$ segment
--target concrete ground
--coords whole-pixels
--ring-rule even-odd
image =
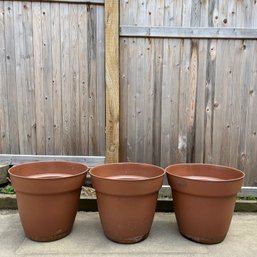
[[[78,212],[71,234],[64,238],[53,242],[44,243],[31,241],[25,237],[19,218],[17,211],[0,211],[0,256],[7,257],[23,256],[30,257],[38,257],[43,256],[52,257],[56,257],[60,256],[65,257],[74,256],[78,257],[87,256],[127,256],[131,257],[136,256],[176,256],[180,257],[193,256],[218,256],[239,257],[257,256],[257,213],[235,213],[227,236],[223,242],[215,245],[205,245],[193,242],[180,235],[178,231],[174,213],[156,213],[152,228],[149,237],[145,240],[139,243],[130,245],[121,245],[108,240],[103,234],[97,212]]]

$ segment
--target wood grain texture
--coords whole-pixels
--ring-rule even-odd
[[[4,18],[4,2],[0,3],[0,61],[1,59],[0,66],[0,143],[0,152],[6,149],[10,152],[9,141],[9,130],[8,111],[9,113],[8,106],[8,90],[6,86],[5,87],[6,77],[6,63],[5,58],[6,60],[5,51],[5,39]]]
[[[153,163],[164,167],[172,163],[185,162],[197,162],[216,163],[239,168],[246,172],[245,185],[256,186],[257,176],[255,171],[257,146],[256,135],[257,127],[255,113],[256,108],[257,40],[256,32],[257,24],[257,1],[174,0],[110,1],[71,1],[67,2],[63,1],[0,1],[0,52],[1,58],[0,153],[90,155],[106,155],[108,162],[125,161],[133,161]]]
[[[81,155],[105,155],[105,128],[104,55],[104,8],[103,4],[73,3],[53,1],[1,1],[1,28],[0,32],[1,38],[0,44],[1,48],[1,100],[1,136],[1,153],[28,154],[58,154]]]
[[[245,185],[256,186],[257,177],[254,170],[257,163],[254,156],[256,152],[256,128],[254,110],[256,103],[255,99],[256,63],[256,16],[252,14],[256,7],[255,1],[199,1],[195,0],[187,1],[144,1],[136,2],[123,0],[120,6],[120,40],[121,44],[120,59],[122,100],[121,105],[121,144],[122,160],[149,162],[165,167],[170,164],[181,162],[195,162],[216,163],[240,168],[246,172]],[[148,153],[147,149],[154,154]]]
[[[31,0],[34,1],[40,2],[57,3],[70,3],[85,4],[89,4],[104,5],[105,0]],[[12,0],[14,1],[18,1],[23,2],[27,0]]]
[[[192,38],[209,39],[213,38],[214,39],[257,39],[257,33],[256,29],[252,28],[247,29],[237,28],[214,28],[210,27],[206,28],[200,27],[162,27],[158,26],[154,27],[148,26],[128,26],[122,25],[124,26],[120,26],[120,36],[127,37],[142,37],[165,38]]]
[[[106,162],[117,162],[119,159],[119,32],[119,2],[114,0],[110,0],[105,3],[105,51],[106,93]]]

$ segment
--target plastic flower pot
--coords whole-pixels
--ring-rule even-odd
[[[117,163],[115,164],[106,164],[95,167],[90,170],[92,184],[96,191],[98,209],[103,230],[106,236],[111,240],[119,243],[123,243],[127,244],[134,243],[144,240],[148,235],[150,231],[156,207],[158,192],[162,185],[163,177],[165,173],[164,169],[153,165],[134,163]]]
[[[237,194],[240,190],[244,176],[244,173],[239,170],[233,168],[222,166],[207,164],[179,164],[175,165],[172,165],[166,168],[169,185],[171,186],[175,213],[180,233],[184,236],[194,241],[202,243],[211,244],[218,243],[224,240],[229,229],[234,210],[235,203]]]
[[[66,162],[62,161],[54,161],[50,162],[37,162],[20,164],[9,169],[9,172],[12,184],[16,191],[18,209],[22,225],[25,233],[28,238],[37,241],[53,241],[64,237],[70,233],[76,216],[81,189],[86,177],[87,166],[79,163]]]

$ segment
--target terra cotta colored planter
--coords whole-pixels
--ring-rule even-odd
[[[158,192],[161,186],[165,172],[162,168],[153,165],[134,163],[118,163],[114,164],[106,164],[95,167],[90,170],[92,184],[96,191],[98,208],[102,226],[105,234],[110,240],[120,243],[135,243],[144,240],[149,234],[153,220],[157,201]]]
[[[222,166],[207,164],[179,164],[175,165],[172,165],[166,168],[169,185],[171,186],[175,213],[180,233],[191,240],[208,244],[218,243],[224,240],[228,231],[234,210],[236,195],[240,190],[244,176],[244,173],[239,170],[233,168]]]
[[[77,211],[81,188],[85,181],[86,176],[87,166],[79,163],[66,162],[62,161],[52,161],[50,162],[37,162],[20,164],[9,169],[9,172],[12,184],[16,191],[17,203],[22,226],[27,237],[36,241],[53,241],[64,237],[70,233],[74,222]]]

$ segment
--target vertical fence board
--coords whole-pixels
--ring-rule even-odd
[[[53,123],[53,149],[52,151],[56,154],[62,154],[62,141],[63,143],[62,136],[62,101],[61,66],[61,43],[59,35],[60,35],[60,3],[53,4],[55,5],[50,5],[51,25],[51,36],[52,58],[52,91]]]
[[[3,152],[10,150],[10,153],[18,153],[20,149],[19,148],[19,139],[18,120],[17,97],[16,77],[15,66],[16,66],[15,61],[15,43],[14,34],[13,3],[10,1],[4,1],[4,24],[5,28],[4,32],[6,57],[6,80],[3,85],[5,85],[8,91],[8,117],[9,115],[8,121],[11,126],[9,124],[9,136],[13,140],[9,141],[10,149],[3,149]]]
[[[70,57],[69,53],[70,49],[70,35],[69,12],[69,5],[63,4],[59,4],[62,10],[60,22],[61,30],[61,52],[62,82],[62,98],[63,120],[63,154],[71,154],[72,152],[70,148],[71,140],[72,135],[70,130],[71,124],[71,90],[70,85],[71,87],[70,64]]]
[[[246,125],[245,132],[246,136],[245,147],[245,157],[246,155],[245,169],[246,173],[245,184],[252,186],[257,186],[257,176],[255,171],[257,163],[256,159],[257,143],[257,123],[256,119],[257,97],[256,92],[257,94],[257,87],[256,83],[257,75],[256,76],[257,70],[257,58],[250,57],[253,58],[250,63],[248,58],[247,63],[247,73],[249,77],[247,82],[248,86],[246,93],[248,100],[248,105],[245,105],[244,108],[247,108],[246,119]],[[257,48],[256,43],[249,42],[246,49],[251,53],[256,52]]]
[[[35,95],[34,72],[34,58],[33,53],[34,55],[33,44],[33,33],[32,6],[32,2],[24,2],[23,5],[23,13],[22,11],[23,17],[24,34],[25,54],[25,64],[27,80],[26,81],[26,87],[27,85],[26,93],[28,96],[28,103],[26,113],[27,111],[29,125],[28,129],[29,133],[27,133],[29,150],[28,153],[36,154],[36,125],[35,108],[31,108],[31,106],[35,106]]]
[[[9,135],[8,108],[8,90],[6,86],[5,87],[6,77],[6,57],[5,42],[5,38],[4,17],[4,2],[0,3],[0,61],[1,59],[0,66],[0,152],[6,149],[10,152],[9,141]]]
[[[96,85],[97,81],[96,74],[97,70],[96,55],[96,20],[94,19],[96,12],[96,7],[92,5],[92,6],[89,7],[90,12],[89,16],[88,29],[89,33],[88,34],[88,46],[89,44],[88,53],[88,58],[90,62],[88,74],[89,78],[89,139],[90,143],[89,152],[91,155],[95,152],[97,151],[97,144],[96,137],[97,133],[96,128],[96,124],[97,116],[96,118],[97,110],[97,103],[96,99],[97,95]]]
[[[43,37],[42,39],[41,18],[41,4],[33,1],[32,5],[33,15],[32,20],[33,18],[33,33],[34,55],[34,74],[35,92],[36,106],[35,104],[36,120],[36,136],[37,154],[46,154],[45,127],[45,106],[44,93],[43,70],[43,58],[42,45]]]
[[[33,153],[33,137],[32,130],[34,125],[33,120],[34,120],[33,113],[31,110],[31,105],[33,105],[33,90],[31,87],[31,72],[32,72],[29,66],[30,58],[34,58],[30,54],[28,49],[31,45],[30,41],[26,41],[26,36],[29,36],[30,32],[29,22],[29,14],[27,17],[27,9],[29,8],[27,5],[20,2],[13,2],[14,12],[14,22],[18,24],[18,25],[14,27],[15,44],[16,70],[16,77],[18,109],[18,124],[20,135],[19,139],[20,145],[20,150],[25,153]]]
[[[42,40],[42,54],[43,84],[43,96],[44,105],[45,125],[44,130],[45,128],[45,142],[46,152],[53,155],[54,145],[54,128],[53,105],[53,85],[52,80],[53,82],[52,69],[53,69],[52,64],[52,55],[51,32],[51,28],[50,19],[51,15],[50,10],[50,3],[41,3],[41,18]]]
[[[226,108],[231,109],[230,118],[231,119],[230,126],[230,154],[229,165],[234,167],[238,167],[238,151],[240,140],[240,128],[241,112],[242,114],[241,108],[242,104],[241,99],[241,88],[242,86],[237,82],[240,81],[241,60],[242,52],[243,50],[242,45],[240,41],[235,41],[233,46],[234,48],[233,55],[231,59],[231,70],[232,74],[231,83],[231,98],[230,105]]]
[[[80,117],[81,121],[80,126],[80,134],[81,154],[85,154],[89,152],[88,136],[89,132],[89,116],[88,99],[89,95],[88,93],[89,83],[88,79],[89,75],[88,73],[89,69],[88,67],[89,63],[87,58],[83,57],[84,58],[79,58],[79,71],[80,75],[79,77],[80,91],[79,95],[80,95],[79,99],[80,103]],[[88,35],[88,13],[87,6],[80,5],[79,8],[79,16],[78,20],[79,32],[79,53],[88,53],[89,49],[88,48],[87,33]]]
[[[203,162],[212,163],[213,161],[213,148],[212,150],[213,142],[213,130],[214,112],[217,105],[214,101],[215,83],[216,66],[217,50],[217,41],[215,40],[210,40],[207,44],[207,56],[206,72],[205,70],[206,76],[205,101],[206,114],[205,121],[204,145],[204,154],[203,152],[204,158]]]
[[[97,106],[97,112],[98,114],[96,122],[97,135],[98,143],[97,141],[98,148],[94,155],[97,151],[101,155],[105,155],[105,135],[103,132],[105,129],[105,79],[104,75],[105,75],[104,53],[104,10],[101,6],[97,6],[96,11],[96,49],[97,47],[96,54],[96,63],[97,67],[96,76],[96,88],[97,92],[96,96]],[[119,151],[119,149],[116,150]]]
[[[179,90],[178,83],[180,75],[181,57],[180,53],[181,51],[181,40],[178,39],[173,41],[165,40],[164,43],[163,70],[162,97],[162,109],[161,126],[162,130],[161,153],[161,165],[164,166],[177,162],[179,153],[178,150],[178,133],[179,129],[178,126],[179,104],[177,100],[179,97]]]
[[[152,97],[153,105],[152,107],[153,111],[152,119],[153,127],[152,139],[153,144],[152,148],[153,154],[152,161],[153,162],[159,165],[161,161],[160,157],[161,149],[161,122],[154,122],[155,120],[159,120],[161,116],[162,104],[161,100],[162,98],[162,93],[163,73],[163,58],[164,44],[163,40],[156,40],[151,42],[155,48],[155,52],[153,53],[155,61],[153,69],[154,73],[153,81],[154,83],[154,88]],[[166,1],[162,0],[161,1],[157,1],[154,7],[154,18],[151,25],[164,26],[165,2]],[[151,162],[149,158],[147,162]],[[152,82],[147,82],[150,83]]]
[[[184,40],[182,41],[181,52],[181,62],[179,84],[179,99],[176,100],[179,102],[179,116],[178,123],[179,128],[178,149],[178,161],[181,162],[186,162],[187,160],[187,149],[188,137],[187,139],[188,133],[188,110],[189,112],[188,105],[189,100],[187,92],[188,93],[190,81],[189,82],[190,71],[189,73],[190,67],[190,58],[189,60],[191,53],[191,41],[189,40]]]
[[[215,106],[218,107],[214,109],[213,132],[213,145],[212,143],[213,150],[212,155],[215,162],[219,163],[224,162],[224,157],[228,155],[222,156],[219,154],[226,149],[221,148],[223,145],[227,149],[227,138],[225,138],[225,142],[223,142],[223,138],[224,138],[223,134],[226,133],[227,128],[225,124],[226,101],[227,93],[227,85],[223,81],[226,75],[226,72],[223,65],[225,61],[223,57],[225,53],[225,41],[218,41],[217,45],[217,49],[220,49],[217,54],[216,64],[215,87],[215,94],[214,98]]]
[[[205,144],[205,129],[206,115],[210,112],[211,108],[210,106],[207,107],[205,102],[206,96],[207,81],[206,77],[207,55],[208,54],[207,49],[207,40],[199,41],[198,52],[198,67],[197,74],[198,78],[197,83],[196,94],[195,96],[197,100],[195,108],[196,108],[195,115],[195,130],[194,153],[194,161],[199,163],[204,162]]]
[[[80,124],[79,99],[79,65],[78,60],[79,56],[78,33],[78,9],[76,4],[70,4],[69,8],[70,26],[69,24],[70,34],[70,46],[69,51],[70,61],[69,66],[70,64],[70,86],[69,84],[70,90],[71,99],[70,112],[70,119],[71,147],[71,151],[78,155],[81,150],[79,142],[80,142],[80,137],[77,135],[80,135],[80,127],[79,122]]]
[[[128,90],[127,88],[128,93],[127,98],[128,98],[127,105],[128,112],[127,119],[127,127],[128,125],[127,133],[128,131],[127,138],[127,160],[130,161],[136,160],[135,149],[135,141],[136,121],[136,89],[135,84],[136,86],[137,70],[137,58],[135,58],[135,57],[137,53],[136,39],[128,39],[128,48],[129,48],[127,61],[129,66],[127,75],[128,79]],[[135,66],[135,70],[131,68]]]
[[[110,0],[105,2],[105,47],[105,51],[106,87],[106,152],[106,156],[107,162],[117,162],[119,159],[119,26],[119,1]]]
[[[128,97],[129,93],[128,86],[129,88],[130,79],[128,75],[128,68],[129,46],[129,39],[120,39],[120,98],[119,102],[123,104],[120,105],[120,147],[119,151],[120,161],[127,161],[128,159],[128,118],[127,118],[129,113],[128,108]],[[130,102],[130,106],[131,108],[131,104]]]

